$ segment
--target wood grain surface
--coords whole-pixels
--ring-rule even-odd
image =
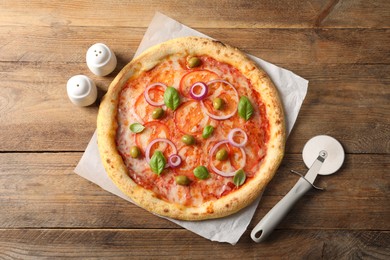
[[[75,1],[17,1],[2,0],[0,6],[0,259],[57,259],[70,258],[93,259],[183,259],[237,258],[246,259],[390,259],[390,251],[390,1],[351,0],[221,1],[123,1],[119,0]],[[291,71],[309,80],[309,88],[294,128],[287,141],[286,154],[276,176],[268,186],[247,230],[236,245],[209,241],[167,220],[157,217],[85,180],[73,172],[95,129],[99,101],[120,69],[131,60],[152,18],[157,11],[201,32]],[[289,170],[307,171],[300,154],[307,139],[320,134],[332,135],[341,142],[346,152],[344,166],[334,175],[321,177],[316,184],[327,189],[323,191],[311,190],[302,198],[265,243],[257,244],[250,239],[250,232],[257,223],[292,187],[299,178]],[[95,105],[84,108],[74,106],[68,99],[65,86],[68,79],[75,74],[85,74],[94,80],[99,90],[99,98]],[[107,77],[98,77],[89,72],[85,62],[85,52],[95,42],[104,42],[114,50],[118,59],[118,67]]]

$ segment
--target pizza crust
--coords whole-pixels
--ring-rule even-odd
[[[285,142],[285,126],[282,106],[276,89],[266,73],[255,65],[256,64],[240,51],[228,45],[210,39],[194,37],[186,37],[171,40],[150,48],[125,66],[110,85],[108,91],[102,100],[99,110],[97,122],[98,145],[103,165],[108,175],[118,187],[138,205],[147,210],[156,214],[176,219],[187,220],[200,220],[224,217],[236,212],[252,203],[261,193],[274,175],[283,157]],[[115,141],[117,128],[117,109],[119,101],[119,95],[122,88],[131,77],[135,77],[143,71],[148,71],[161,62],[165,57],[183,52],[187,55],[208,55],[219,61],[229,64],[236,68],[249,79],[255,90],[261,94],[261,99],[266,107],[266,112],[269,123],[269,138],[267,144],[267,153],[262,162],[259,170],[251,180],[237,190],[226,195],[214,201],[209,201],[197,207],[189,207],[170,203],[159,198],[151,191],[139,186],[129,177],[127,169],[121,156],[118,152]]]

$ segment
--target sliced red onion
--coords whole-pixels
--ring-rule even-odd
[[[173,154],[177,154],[177,149],[173,142],[168,139],[164,138],[158,138],[151,141],[146,148],[145,154],[145,158],[148,164],[150,163],[150,152],[151,148],[155,143],[160,142],[165,142],[169,144],[173,149]],[[168,166],[170,165],[166,165],[166,169]]]
[[[247,134],[242,129],[238,128],[235,128],[231,130],[228,135],[228,140],[230,144],[236,147],[240,147],[238,148],[244,147],[248,140]],[[244,140],[240,143],[235,142],[234,139],[234,135],[238,132],[239,132],[244,136]]]
[[[201,100],[205,98],[207,96],[208,90],[208,86],[203,82],[195,82],[190,89],[190,95],[193,99],[197,100]],[[195,93],[195,89],[196,87],[200,87],[201,89],[200,93],[198,94]]]
[[[229,140],[224,140],[215,144],[210,151],[210,165],[212,170],[216,173],[222,176],[226,177],[230,177],[234,176],[236,172],[240,169],[244,168],[246,163],[246,155],[244,150],[240,146],[239,148],[243,156],[243,162],[240,168],[235,170],[231,172],[225,172],[218,169],[214,166],[213,162],[212,157],[217,148],[221,145],[227,143],[229,143]]]
[[[225,120],[231,117],[236,113],[238,105],[239,100],[239,96],[237,91],[235,87],[232,84],[225,80],[218,79],[207,82],[207,86],[211,85],[209,84],[219,83],[223,83],[228,85],[234,90],[237,102],[237,107],[229,114],[221,116],[215,115],[209,112],[205,106],[202,99],[201,103],[203,111],[210,117],[217,120]]]
[[[171,168],[175,168],[179,166],[180,165],[182,161],[181,157],[177,154],[172,154],[168,159],[168,164]]]
[[[165,84],[157,82],[158,83],[154,83],[146,87],[145,92],[144,90],[144,95],[145,99],[147,102],[149,104],[156,107],[162,106],[164,105],[164,101],[158,102],[152,101],[149,95],[149,90],[154,87],[159,86],[163,87],[164,88],[164,92],[167,87]]]

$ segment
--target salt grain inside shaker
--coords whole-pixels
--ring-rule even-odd
[[[88,106],[92,104],[96,101],[97,97],[97,89],[95,84],[91,79],[86,76],[82,75],[77,75],[70,78],[67,83],[67,92],[68,96],[72,103],[79,106]]]
[[[117,60],[115,55],[114,52],[109,49],[105,44],[101,43],[96,43],[89,48],[86,55],[86,60],[88,68],[90,69],[93,74],[100,76],[105,76],[111,73],[115,68],[117,64]]]

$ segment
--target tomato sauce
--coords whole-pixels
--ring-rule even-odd
[[[244,170],[247,176],[247,183],[256,174],[266,153],[266,144],[269,138],[269,128],[266,116],[266,107],[261,101],[261,97],[259,93],[253,90],[251,83],[239,70],[230,65],[206,56],[199,57],[202,61],[199,67],[191,69],[186,66],[186,57],[173,57],[135,78],[130,78],[120,95],[117,118],[118,126],[116,141],[118,150],[127,166],[129,175],[137,184],[153,191],[159,197],[173,203],[196,206],[210,200],[215,200],[230,193],[239,188],[233,182],[233,177],[224,177],[214,172],[210,166],[211,160],[221,169],[237,170],[244,164]],[[183,162],[176,168],[167,167],[159,176],[152,172],[145,158],[145,150],[149,143],[157,138],[166,138],[174,143]],[[151,105],[145,100],[144,91],[147,86],[157,82],[174,87],[178,91],[180,98],[180,106],[174,111],[164,106],[165,116],[157,120],[151,117],[153,110],[157,108]],[[241,154],[241,150],[228,144],[224,145],[228,151],[228,160],[219,163],[214,155],[210,155],[211,148],[219,141],[226,140],[229,132],[232,128],[241,128],[247,134],[248,140],[243,149],[245,155]],[[220,83],[208,84],[208,93],[203,102],[192,99],[189,93],[192,84],[200,81],[206,83],[219,79],[229,82],[234,88],[228,84]],[[238,96],[247,96],[254,107],[254,112],[251,118],[246,121],[237,115]],[[201,165],[206,166],[210,174],[209,178],[202,180],[195,177],[192,170]],[[156,102],[163,100],[164,96],[164,89],[159,86],[148,91],[151,99]],[[156,150],[161,150],[166,158],[173,152],[171,147],[164,143],[156,143],[151,149],[151,154]],[[179,185],[174,181],[177,175],[186,175],[191,181],[188,186]],[[135,122],[143,124],[146,128],[140,133],[132,133],[128,126]],[[212,100],[218,96],[225,101],[224,107],[218,110],[213,107]],[[202,130],[209,125],[214,126],[213,135],[206,139],[202,138]],[[138,158],[132,158],[129,153],[131,146],[138,146],[143,154]],[[181,139],[184,134],[195,136],[195,142],[192,146],[184,144]],[[223,120],[211,118],[209,114],[219,117],[230,113],[234,113],[230,118]]]

